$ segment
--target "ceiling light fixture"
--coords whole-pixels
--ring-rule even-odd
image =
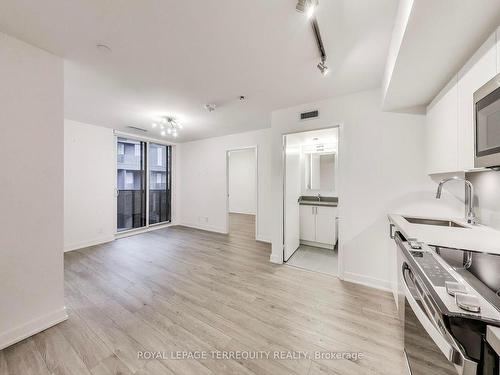
[[[205,104],[204,107],[208,112],[211,112],[215,111],[216,107],[216,104]]]
[[[324,59],[323,57],[321,61],[317,66],[323,76],[325,76],[329,73],[329,69],[326,63],[326,56]]]
[[[177,138],[178,134],[178,130],[183,128],[182,125],[177,122],[174,117],[170,117],[166,116],[168,117],[163,117],[159,118],[156,122],[152,123],[152,127],[155,128],[158,126],[158,121],[160,124],[161,132],[161,136],[172,135]]]

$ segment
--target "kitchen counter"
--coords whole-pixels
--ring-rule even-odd
[[[456,227],[440,226],[410,223],[402,215],[396,214],[389,214],[388,217],[390,222],[407,238],[413,238],[429,245],[484,252],[494,254],[500,254],[500,231],[494,229],[483,225],[472,225],[468,224],[462,219],[438,218],[430,218],[428,219],[447,220],[451,220],[465,227]],[[415,218],[415,216],[405,215],[405,217],[411,218]]]

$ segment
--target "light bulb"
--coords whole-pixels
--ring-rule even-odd
[[[171,135],[173,135],[173,137],[177,137],[178,136],[177,132],[175,132]]]
[[[170,127],[167,129],[167,133],[170,134],[172,133],[172,129]]]
[[[312,18],[314,15],[316,7],[315,4],[312,3],[308,6],[307,11],[307,16],[308,18]]]
[[[152,123],[152,127],[155,128],[157,127],[157,124],[156,123]]]
[[[166,135],[165,131],[162,131],[161,134],[163,136],[165,136]]]

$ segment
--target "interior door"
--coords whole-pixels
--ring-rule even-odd
[[[301,194],[300,173],[300,150],[287,146],[285,154],[285,180],[284,223],[284,261],[287,261],[300,245],[300,239],[299,208],[298,199]]]

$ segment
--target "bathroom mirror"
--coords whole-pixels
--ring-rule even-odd
[[[334,191],[335,187],[336,153],[311,153],[306,155],[306,173],[307,189],[309,190],[324,191]]]

